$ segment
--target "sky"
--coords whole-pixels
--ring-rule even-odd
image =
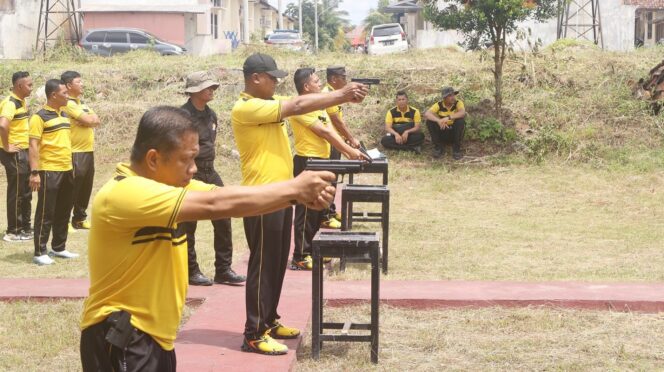
[[[358,25],[365,19],[368,14],[370,8],[376,8],[378,0],[340,0],[339,9],[347,11],[349,14],[348,18],[351,24]],[[293,3],[297,4],[299,2],[296,0],[282,0],[284,9],[288,3]],[[269,0],[270,4],[277,8],[278,0]]]

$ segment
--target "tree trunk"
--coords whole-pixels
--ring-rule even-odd
[[[497,116],[498,120],[502,121],[502,85],[503,65],[505,54],[505,39],[502,32],[498,29],[496,40],[494,44],[494,77],[495,93],[494,97],[495,101],[494,105],[494,109]]]

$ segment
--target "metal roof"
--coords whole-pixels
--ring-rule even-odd
[[[418,12],[423,8],[419,5],[417,5],[417,0],[401,0],[403,1],[398,1],[385,7],[383,11],[387,13],[399,13]]]

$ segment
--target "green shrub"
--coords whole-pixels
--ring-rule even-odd
[[[473,118],[471,117],[467,120],[465,132],[465,138],[472,140],[478,140],[482,142],[493,141],[499,143],[510,142],[514,141],[516,137],[516,133],[513,129],[505,127],[500,121],[495,118],[491,117]]]

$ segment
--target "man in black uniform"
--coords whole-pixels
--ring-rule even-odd
[[[181,108],[189,112],[199,134],[199,153],[195,160],[197,171],[192,178],[207,183],[223,187],[224,183],[214,168],[215,150],[215,144],[218,122],[216,113],[206,104],[214,99],[214,91],[220,86],[206,71],[199,71],[190,74],[187,78],[185,92],[190,98]],[[231,267],[233,250],[231,220],[227,218],[212,221],[214,233],[215,267],[214,283],[238,285],[245,281],[246,277],[235,273]],[[189,284],[208,286],[213,284],[213,282],[202,273],[197,262],[195,248],[195,234],[197,226],[197,221],[181,223],[187,234],[189,277]]]

